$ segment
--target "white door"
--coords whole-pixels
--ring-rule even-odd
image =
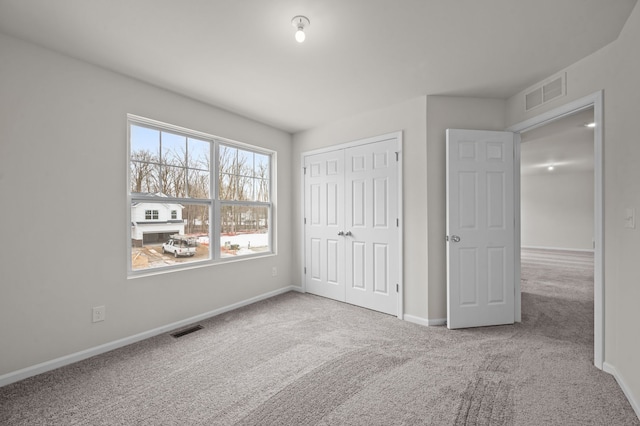
[[[308,292],[396,316],[399,311],[399,297],[401,253],[399,218],[400,183],[398,159],[399,143],[398,138],[392,138],[333,151],[304,156],[305,178],[305,229],[305,285]]]
[[[514,134],[510,132],[501,132],[447,129],[447,140],[446,207],[447,211],[447,321],[449,329],[514,323],[515,315],[514,297],[515,287],[514,261],[515,249],[514,196]]]
[[[305,157],[305,241],[306,291],[311,293],[330,298],[344,301],[345,297],[344,272],[345,258],[344,249],[345,245],[344,230],[344,150],[338,150]]]
[[[398,295],[399,260],[398,173],[398,162],[396,157],[397,143],[395,139],[351,148],[345,151],[345,188],[346,290],[346,302],[378,311],[395,315],[398,311],[397,301]]]

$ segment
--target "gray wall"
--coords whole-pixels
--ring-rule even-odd
[[[431,321],[440,322],[446,319],[446,286],[447,282],[446,269],[446,246],[445,242],[446,228],[446,196],[445,192],[446,180],[446,128],[489,130],[505,130],[504,118],[505,104],[504,100],[460,97],[427,96],[427,130],[428,212],[428,281],[429,285],[428,298],[428,316]]]
[[[0,376],[27,367],[143,332],[289,286],[291,282],[291,138],[289,134],[160,89],[7,37],[0,35],[0,191],[2,202],[0,213],[0,272]],[[127,280],[126,184],[127,166],[127,112],[277,151],[277,255],[248,261],[241,261]],[[91,323],[91,306],[106,305],[106,322]],[[271,266],[277,266],[280,275],[272,277]]]
[[[530,247],[593,251],[594,212],[594,172],[583,172],[581,173],[550,173],[526,175],[521,176],[521,246]]]

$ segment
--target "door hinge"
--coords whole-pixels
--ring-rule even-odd
[[[399,160],[399,153],[397,150],[395,153],[396,158],[396,162],[400,161]]]
[[[306,216],[304,219],[304,223],[306,226],[307,221]]]
[[[396,292],[399,293],[399,284],[396,284]]]
[[[304,167],[303,168],[303,174],[307,175],[306,174],[306,169],[308,168]]]
[[[396,226],[399,227],[399,218],[397,218],[396,221]]]
[[[308,268],[304,267],[304,273],[306,276],[307,269]]]

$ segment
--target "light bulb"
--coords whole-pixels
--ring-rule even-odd
[[[306,37],[302,27],[298,27],[298,29],[295,34],[295,38],[298,43],[303,43]]]
[[[551,171],[555,170],[554,169],[554,166],[550,165],[552,166],[548,166],[548,170]]]

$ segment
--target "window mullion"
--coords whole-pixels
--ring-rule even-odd
[[[221,251],[220,244],[221,220],[220,222],[221,210],[219,197],[219,142],[215,139],[212,143],[211,151],[212,159],[209,163],[212,165],[210,173],[210,182],[211,194],[213,198],[213,203],[212,210],[210,213],[211,217],[210,224],[211,222],[210,230],[211,234],[210,241],[210,246],[212,249],[212,259],[219,260]]]

